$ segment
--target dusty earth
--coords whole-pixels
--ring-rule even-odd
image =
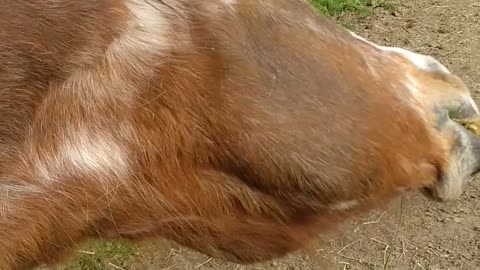
[[[226,263],[212,259],[173,244],[159,243],[141,246],[135,256],[126,264],[121,266],[109,265],[109,269],[229,269],[233,270],[274,269],[292,270],[297,269],[472,269],[480,269],[480,177],[470,187],[461,200],[447,204],[429,202],[418,194],[410,194],[390,204],[386,210],[372,212],[345,225],[341,234],[325,236],[309,252],[301,252],[267,264],[247,266]],[[399,46],[435,56],[454,72],[462,76],[480,104],[480,0],[398,0],[393,2],[396,7],[396,11],[377,9],[374,15],[367,18],[359,18],[352,15],[345,15],[342,19],[347,21],[353,30],[367,38],[384,45]]]

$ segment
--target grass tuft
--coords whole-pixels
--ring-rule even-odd
[[[322,15],[330,17],[335,17],[343,14],[349,12],[355,13],[360,15],[365,16],[371,15],[375,8],[382,8],[390,11],[394,11],[394,6],[386,0],[309,0],[313,5]]]
[[[128,261],[135,255],[136,251],[135,247],[127,241],[119,241],[93,241],[84,246],[83,249],[88,251],[78,256],[72,261],[62,268],[65,270],[95,270],[126,269]]]

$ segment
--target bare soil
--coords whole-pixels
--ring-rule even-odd
[[[371,212],[345,225],[340,234],[325,236],[309,252],[298,252],[280,260],[261,265],[243,266],[218,261],[173,244],[163,243],[148,244],[141,246],[136,257],[121,269],[229,269],[233,270],[274,269],[290,270],[301,269],[469,269],[480,269],[480,177],[469,188],[461,200],[446,204],[435,203],[428,201],[419,194],[410,194],[391,203],[386,210]],[[346,15],[341,19],[347,21],[354,31],[375,42],[385,45],[402,47],[434,56],[463,78],[480,105],[480,0],[394,0],[395,11],[378,9],[373,16],[366,18],[359,18],[353,15]],[[111,265],[111,269],[119,268]]]

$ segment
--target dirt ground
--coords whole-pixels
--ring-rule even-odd
[[[480,269],[480,177],[470,187],[461,200],[446,204],[433,203],[428,201],[418,194],[411,194],[391,203],[386,210],[372,212],[345,225],[341,234],[326,236],[319,240],[319,244],[308,252],[301,252],[270,263],[252,266],[242,266],[221,262],[180,247],[163,243],[142,246],[133,262],[128,264],[127,269],[219,269],[244,270],[263,269],[267,270],[276,269],[288,270],[303,269],[447,269]],[[399,46],[435,56],[454,72],[460,75],[471,89],[480,105],[480,0],[398,0],[393,2],[398,9],[394,12],[379,9],[374,16],[364,19],[345,17],[356,32],[371,40],[384,45]]]

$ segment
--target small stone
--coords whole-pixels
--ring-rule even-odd
[[[393,16],[396,17],[397,17],[401,14],[397,11],[393,10],[389,13]]]
[[[448,30],[444,28],[438,28],[437,31],[439,33],[444,34],[448,33]]]
[[[407,28],[413,28],[415,25],[415,21],[413,20],[407,20],[406,27]]]

